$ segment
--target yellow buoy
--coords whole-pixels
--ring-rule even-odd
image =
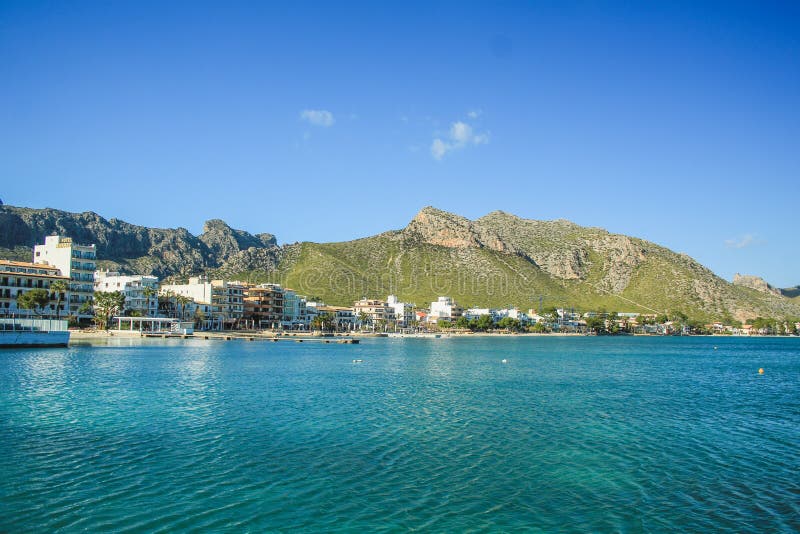
[[[764,370],[763,368],[759,368],[758,371],[759,374],[762,375],[764,374]]]

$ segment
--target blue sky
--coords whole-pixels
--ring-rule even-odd
[[[230,2],[0,2],[0,198],[7,204],[94,212],[148,226],[185,227],[198,234],[205,219],[222,218],[236,228],[276,234],[280,242],[345,240],[403,227],[426,204],[474,218],[499,209],[536,220],[560,218],[645,238],[692,256],[728,280],[736,272],[760,275],[780,286],[800,284],[800,217],[796,211],[800,178],[800,5],[796,2],[400,2],[394,3]]]

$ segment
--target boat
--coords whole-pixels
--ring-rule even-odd
[[[66,320],[46,319],[2,318],[0,322],[0,348],[45,347],[68,347],[70,334],[68,330],[68,324]]]

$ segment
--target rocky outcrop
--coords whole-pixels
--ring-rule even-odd
[[[238,251],[230,255],[220,268],[221,272],[232,274],[234,275],[242,272],[255,271],[270,272],[276,270],[283,255],[283,249],[274,245],[266,248],[251,247],[245,250]]]
[[[429,244],[452,248],[483,247],[501,252],[512,253],[516,252],[512,246],[502,240],[496,233],[473,222],[463,217],[430,207],[425,207],[417,214],[403,231],[407,236],[415,238]]]
[[[255,236],[245,231],[233,229],[220,219],[213,219],[205,222],[203,232],[198,238],[208,247],[214,258],[226,260],[238,252],[252,248],[268,248],[276,246],[276,238],[271,234],[260,234]]]
[[[733,284],[736,285],[779,296],[782,295],[782,290],[773,287],[760,277],[752,275],[743,275],[736,273],[733,279]]]
[[[135,225],[113,218],[108,220],[93,212],[73,213],[48,208],[36,209],[0,205],[0,247],[11,250],[43,243],[46,236],[57,234],[73,238],[78,243],[96,243],[98,259],[106,265],[125,271],[152,274],[163,278],[175,275],[184,276],[220,267],[232,257],[251,248],[264,249],[262,253],[255,255],[244,255],[237,260],[237,265],[248,266],[247,259],[252,257],[255,266],[275,263],[264,259],[270,256],[277,257],[279,248],[271,234],[252,235],[244,231],[232,229],[220,219],[206,222],[203,234],[198,238],[184,228],[168,229],[151,228]]]

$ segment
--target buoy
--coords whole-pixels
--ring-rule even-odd
[[[501,363],[506,364],[508,363],[508,360],[507,359],[503,359],[502,358]]]
[[[759,374],[762,375],[764,374],[764,370],[763,368],[759,368],[758,371]]]
[[[715,351],[716,350],[719,348],[716,346],[713,347]]]

